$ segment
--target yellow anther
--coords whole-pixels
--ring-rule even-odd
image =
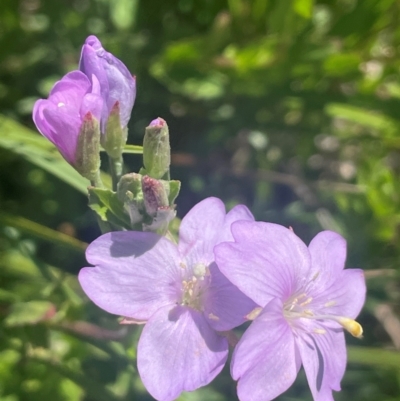
[[[254,309],[247,315],[244,317],[248,320],[253,320],[261,313],[262,309],[261,307],[257,307]]]
[[[220,318],[212,313],[211,312],[208,316],[210,320],[219,321],[220,319]]]
[[[314,333],[319,334],[325,334],[326,332],[326,330],[322,329],[314,329],[314,331],[313,329]]]
[[[324,306],[327,307],[335,306],[336,305],[336,301],[330,301],[326,303],[325,302]]]
[[[309,298],[305,301],[298,305],[302,307],[305,306],[311,302],[313,298],[309,297],[311,298]]]
[[[362,338],[363,330],[361,325],[356,321],[352,319],[343,317],[341,317],[336,320],[342,325],[343,329],[344,328],[351,334],[355,337],[358,338]]]

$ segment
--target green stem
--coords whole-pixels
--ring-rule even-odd
[[[102,181],[100,173],[100,169],[98,170],[97,170],[94,176],[90,181],[92,187],[93,186],[99,188],[104,188],[104,185]]]
[[[122,175],[123,171],[123,159],[122,155],[118,158],[113,158],[109,156],[110,171],[112,179],[112,186],[114,191],[116,191],[117,187],[117,185]]]

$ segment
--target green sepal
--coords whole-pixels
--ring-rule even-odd
[[[173,180],[169,181],[169,196],[168,194],[169,205],[171,206],[173,205],[175,200],[179,194],[181,186],[181,182],[177,180]]]
[[[130,229],[130,222],[129,217],[125,212],[123,203],[118,199],[117,193],[107,189],[92,187],[88,187],[89,199],[89,207],[99,216],[102,221],[107,222],[122,228]]]
[[[110,113],[109,117],[107,121],[105,132],[101,137],[101,144],[106,151],[109,156],[113,159],[119,159],[124,149],[127,139],[127,128],[122,128],[120,120],[120,111],[119,102],[116,102],[113,107]]]
[[[81,175],[91,181],[94,181],[99,170],[100,166],[100,129],[98,121],[89,111],[84,117],[78,138],[74,167]]]

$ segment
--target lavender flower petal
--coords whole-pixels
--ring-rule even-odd
[[[326,327],[315,321],[304,321],[303,324],[308,333],[314,330],[325,330],[324,334],[314,335],[315,336],[308,335],[298,336],[296,340],[296,344],[299,350],[310,388],[315,401],[333,401],[332,390],[341,391],[340,382],[345,372],[347,355],[346,354],[345,338],[342,330],[334,330],[326,329]]]
[[[127,68],[121,61],[103,48],[101,43],[96,36],[91,35],[86,40],[82,50],[79,69],[89,77],[94,75],[98,78],[101,88],[101,93],[105,101],[101,119],[102,127],[102,132],[104,132],[109,115],[116,102],[119,102],[120,110],[120,119],[122,127],[126,127],[129,121],[136,95],[136,81]]]
[[[179,231],[179,249],[182,255],[188,256],[189,252],[192,259],[198,261],[200,257],[203,262],[208,264],[214,260],[213,248],[216,244],[220,229],[222,228],[225,220],[225,207],[222,201],[216,198],[211,197],[200,202],[192,208],[182,220]]]
[[[181,296],[181,286],[180,288],[182,270],[179,266],[180,259],[176,246],[166,239],[153,233],[135,232],[127,232],[114,232],[106,234],[97,239],[88,247],[86,255],[89,263],[96,265],[96,267],[88,267],[81,270],[78,278],[83,289],[90,299],[97,305],[110,313],[147,321],[156,310],[165,305],[174,305]]]
[[[103,103],[99,93],[99,87],[96,77],[93,78],[93,87],[91,81],[81,71],[72,71],[64,76],[61,80],[56,83],[50,93],[48,99],[40,99],[35,103],[33,111],[33,119],[40,133],[51,141],[59,150],[62,155],[70,164],[74,165],[76,160],[76,150],[78,138],[83,119],[86,113],[90,112],[95,119],[100,119],[100,113]]]
[[[221,273],[215,263],[210,266],[211,282],[207,292],[207,296],[204,301],[204,314],[209,323],[215,330],[222,331],[226,331],[238,326],[246,321],[246,317],[257,305],[251,299],[246,296]]]
[[[144,384],[151,395],[159,401],[170,401],[176,399],[182,391],[192,391],[211,382],[222,369],[228,357],[228,345],[226,339],[220,336],[209,326],[202,313],[185,307],[177,306],[173,309],[166,307],[162,308],[155,313],[147,323],[142,333],[138,346],[138,370]]]
[[[215,247],[215,259],[222,273],[236,286],[260,306],[264,306],[274,297],[285,299],[299,287],[307,277],[310,266],[310,257],[307,247],[291,230],[277,224],[257,222],[240,221],[232,224],[232,232],[236,243],[223,243]]]
[[[254,217],[250,211],[246,206],[242,205],[237,205],[228,212],[225,217],[224,223],[222,229],[219,233],[218,238],[218,243],[227,241],[232,242],[234,239],[232,234],[231,227],[234,222],[242,220],[249,221],[254,221]]]
[[[249,220],[253,222],[254,218],[246,206],[242,205],[238,205],[226,214],[225,210],[225,206],[222,201],[216,198],[211,197],[202,201],[192,208],[184,218],[180,226],[179,235],[180,235],[179,246],[180,252],[189,259],[196,260],[200,259],[205,263],[211,263],[214,259],[214,255],[213,250],[214,246],[223,241],[233,241],[233,237],[231,231],[231,226],[234,221],[241,220]]]
[[[232,360],[231,372],[234,379],[238,380],[238,396],[241,401],[268,401],[275,398],[290,387],[294,381],[300,368],[300,362],[292,331],[282,314],[282,303],[279,299],[275,299],[266,305],[261,313],[244,334],[235,349]]]
[[[313,298],[312,304],[315,309],[324,310],[325,314],[344,316],[354,319],[358,316],[365,302],[366,292],[364,273],[361,269],[348,269],[341,271],[335,281],[326,289],[324,293],[317,292],[315,286],[310,294]]]
[[[318,279],[314,281],[320,292],[324,292],[340,272],[344,269],[346,258],[346,242],[344,238],[335,232],[329,231],[323,231],[316,235],[309,244],[309,251],[311,255],[312,263],[312,267],[310,271],[310,277],[318,275]]]

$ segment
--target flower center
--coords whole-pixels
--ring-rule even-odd
[[[333,321],[340,324],[340,325],[354,336],[358,338],[362,337],[363,330],[361,325],[353,319],[346,317],[328,314],[323,314],[317,313],[313,310],[310,309],[313,298],[312,297],[308,297],[306,293],[300,293],[289,298],[284,304],[283,312],[285,317],[289,323],[294,323],[293,320],[301,318]],[[315,333],[320,334],[325,334],[325,329],[314,329]],[[335,305],[335,300],[327,303],[323,306],[328,307]]]
[[[192,270],[192,276],[188,279],[182,281],[182,285],[183,293],[181,303],[181,305],[188,306],[197,310],[202,311],[203,309],[203,296],[209,286],[210,282],[210,275],[209,271],[208,266],[202,263],[197,263]]]

